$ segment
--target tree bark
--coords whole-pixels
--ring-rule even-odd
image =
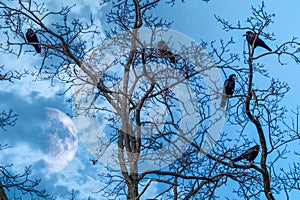
[[[260,164],[263,171],[262,173],[263,179],[264,192],[267,199],[269,200],[273,200],[275,199],[271,191],[271,187],[270,178],[268,171],[266,161],[267,163],[267,146],[265,136],[260,122],[258,118],[253,115],[250,110],[250,102],[253,96],[252,84],[253,82],[253,59],[254,49],[253,45],[250,52],[250,47],[248,44],[249,58],[249,74],[248,93],[246,99],[246,113],[248,117],[256,127],[261,145],[262,151],[261,161]]]
[[[127,199],[130,200],[137,200],[138,198],[138,184],[135,180],[131,180],[133,181],[129,181],[131,182],[127,184],[128,190],[128,195]]]
[[[2,184],[0,182],[0,200],[8,200],[3,188]]]

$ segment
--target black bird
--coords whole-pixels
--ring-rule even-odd
[[[235,74],[231,74],[228,79],[224,82],[224,87],[222,97],[221,103],[221,107],[225,107],[226,103],[227,97],[231,97],[233,95],[235,87],[235,80],[236,76]]]
[[[35,49],[37,53],[41,53],[41,50],[39,44],[38,44],[39,42],[35,32],[31,29],[29,28],[27,32],[26,33],[26,38],[29,44],[33,44],[32,45]]]
[[[262,47],[268,50],[268,51],[272,51],[272,49],[265,44],[265,42],[258,37],[257,37],[255,41],[256,34],[250,31],[247,31],[246,34],[242,35],[247,37],[246,38],[246,39],[248,43],[252,46],[255,39],[254,48],[256,48],[258,46]]]
[[[251,162],[252,163],[257,156],[259,152],[260,146],[261,145],[256,145],[252,147],[238,157],[232,160],[234,162],[241,161],[239,160],[245,159]]]
[[[91,159],[92,165],[95,165],[98,161],[99,160]]]
[[[171,63],[176,64],[177,62],[175,55],[170,51],[170,49],[166,43],[167,42],[161,41],[159,41],[157,45],[158,51],[159,49],[160,56],[164,58],[168,58],[169,59]]]

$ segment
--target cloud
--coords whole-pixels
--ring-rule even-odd
[[[58,200],[64,200],[70,197],[72,189],[76,192],[76,199],[86,199],[90,196],[96,199],[102,199],[102,193],[97,193],[101,188],[105,186],[105,183],[103,183],[104,178],[98,176],[99,170],[99,166],[103,172],[103,170],[100,165],[96,166],[92,165],[89,160],[90,155],[82,144],[79,144],[78,151],[75,158],[72,160],[68,166],[58,173],[45,174],[45,182],[47,182],[47,186],[49,190],[51,190],[54,195],[57,196]]]
[[[77,193],[76,199],[86,199],[90,196],[101,200],[101,193],[92,193],[99,190],[104,185],[99,181],[104,179],[98,176],[99,171],[99,167],[92,166],[88,158],[92,156],[81,143],[75,158],[69,164],[69,165],[59,172],[49,174],[45,167],[43,159],[47,152],[46,143],[48,140],[46,128],[47,115],[45,113],[45,107],[53,107],[65,112],[69,112],[69,105],[65,104],[65,97],[56,95],[61,91],[65,90],[66,86],[56,81],[54,86],[48,81],[36,81],[36,77],[28,75],[20,80],[14,80],[14,83],[2,81],[0,91],[1,106],[0,110],[4,110],[12,109],[18,116],[17,124],[13,127],[8,127],[8,132],[0,131],[1,144],[9,144],[11,148],[1,151],[0,157],[1,165],[14,163],[12,170],[18,172],[22,172],[26,166],[32,165],[32,179],[41,179],[40,188],[45,188],[51,195],[58,196],[58,200],[70,198],[71,192],[74,189]],[[68,19],[78,18],[87,23],[91,14],[94,16],[94,23],[101,29],[101,20],[102,12],[97,2],[91,0],[85,1],[72,1],[68,0],[57,3],[49,2],[44,3],[50,11],[58,11],[63,6],[76,4],[71,13]],[[2,54],[0,66],[4,65],[6,70],[16,70],[20,71],[27,70],[31,72],[36,72],[43,58],[40,56],[29,53],[24,55],[22,54],[17,60],[15,56],[8,54]],[[50,24],[57,21],[57,17],[51,17],[45,21],[45,24]],[[90,38],[82,37],[90,43]],[[100,34],[99,38],[103,38],[105,34]],[[29,28],[24,26],[23,31]],[[30,45],[23,48],[32,48]],[[100,167],[102,171],[106,170]],[[52,62],[57,62],[53,59]]]
[[[0,131],[2,138],[1,143],[7,143],[13,147],[20,143],[29,143],[32,147],[40,149],[41,144],[45,138],[46,117],[45,110],[45,106],[51,106],[55,107],[59,109],[65,110],[65,105],[62,97],[50,98],[41,97],[38,92],[32,92],[25,96],[20,94],[13,91],[1,91],[0,96],[1,100],[2,98],[0,110],[7,110],[12,109],[14,113],[18,114],[16,126],[11,127],[7,127],[8,131]]]
[[[46,106],[50,107],[54,107],[61,110],[67,110],[64,101],[64,97],[57,97],[49,98],[41,97],[38,92],[33,92],[25,96],[11,91],[9,92],[1,92],[0,97],[3,101],[1,103],[1,110],[6,110],[11,109],[18,115],[17,124],[13,127],[8,127],[8,131],[6,132],[1,131],[0,134],[3,134],[4,136],[1,142],[5,142],[11,145],[13,145],[19,142],[27,142],[34,145],[35,148],[39,148],[43,142],[43,140],[47,139],[45,136],[46,122],[47,122],[46,118],[45,109]]]
[[[13,108],[14,112],[19,115],[16,126],[12,127],[8,127],[8,131],[1,131],[1,144],[7,143],[12,147],[1,152],[0,157],[1,165],[7,165],[13,163],[14,165],[11,169],[16,172],[21,173],[26,166],[32,166],[32,179],[42,179],[39,188],[45,188],[51,195],[58,196],[58,200],[63,200],[69,198],[73,189],[75,190],[78,199],[86,199],[90,196],[101,200],[101,193],[92,193],[99,190],[103,186],[100,181],[104,179],[98,176],[99,168],[92,165],[88,159],[92,156],[81,143],[78,147],[78,151],[75,158],[62,170],[56,173],[48,173],[43,159],[47,153],[46,145],[49,140],[47,129],[47,117],[45,107],[54,107],[63,111],[68,110],[68,106],[64,102],[64,98],[60,96],[49,98],[42,97],[36,92],[30,93],[25,99],[23,95],[12,92],[0,92],[0,99],[3,99],[1,109]],[[66,157],[61,157],[61,159],[69,157],[67,154]],[[71,124],[68,120],[67,124]],[[57,144],[60,146],[63,144]]]
[[[30,166],[34,163],[39,163],[44,155],[42,151],[38,149],[33,149],[29,143],[25,143],[19,142],[14,146],[10,148],[1,151],[0,158],[1,161],[1,165],[5,166],[6,165],[14,164],[13,169],[14,171],[18,172],[22,172],[26,166]]]
[[[25,167],[32,165],[33,173],[38,173],[43,167],[42,159],[46,152],[45,143],[47,140],[47,136],[45,131],[46,127],[46,116],[44,106],[54,106],[63,109],[65,106],[61,97],[53,98],[45,98],[39,97],[38,93],[35,92],[31,93],[24,98],[24,96],[14,92],[2,92],[0,93],[1,103],[1,110],[5,110],[12,109],[18,116],[16,125],[12,127],[7,127],[7,131],[0,130],[1,140],[1,144],[8,144],[11,148],[1,151],[0,157],[1,165],[5,165],[14,164],[12,170],[21,173]],[[36,179],[42,174],[38,174]]]

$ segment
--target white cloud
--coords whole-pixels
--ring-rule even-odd
[[[41,150],[37,149],[31,149],[30,144],[26,143],[19,142],[14,146],[8,149],[4,150],[2,150],[0,155],[1,165],[5,165],[14,164],[13,169],[14,171],[19,172],[23,171],[26,166],[32,165],[42,160],[42,158],[44,154]]]
[[[104,184],[99,181],[102,178],[98,176],[95,168],[87,165],[88,164],[92,165],[89,163],[84,163],[82,162],[86,159],[83,157],[76,157],[67,167],[58,173],[56,175],[57,179],[54,185],[56,187],[66,187],[68,191],[73,191],[71,190],[79,191],[79,192],[76,197],[76,199],[87,199],[89,195],[90,196],[95,197],[93,198],[101,199],[102,195],[101,193],[94,193],[96,192],[100,189],[105,186]],[[58,196],[58,200],[62,199],[66,199],[65,198],[66,193],[62,193],[60,194],[62,195]],[[51,175],[48,175],[48,178],[51,178]]]

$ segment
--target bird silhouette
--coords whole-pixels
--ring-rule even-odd
[[[250,45],[252,46],[253,45],[254,48],[256,48],[258,46],[262,47],[268,50],[268,51],[272,51],[272,49],[270,47],[267,46],[263,40],[261,40],[259,37],[256,37],[256,34],[250,31],[247,31],[246,34],[243,35],[243,36],[246,36],[246,39],[249,44]],[[254,45],[253,45],[253,42],[254,42]],[[257,39],[255,40],[255,38]],[[254,42],[254,40],[256,41]]]
[[[30,27],[26,33],[26,38],[29,44],[33,44],[32,45],[35,49],[37,53],[41,53],[41,50],[39,44],[38,44],[39,42],[35,32],[34,32]]]
[[[234,92],[235,86],[235,80],[236,76],[235,74],[231,74],[228,79],[224,82],[224,87],[222,97],[221,103],[221,107],[225,107],[227,99],[227,98],[232,96]]]
[[[157,45],[157,48],[159,52],[161,57],[166,58],[168,58],[169,59],[171,63],[176,64],[177,62],[175,55],[171,52],[169,47],[168,46],[165,41],[159,41]]]
[[[245,159],[251,162],[252,163],[257,156],[259,152],[260,146],[261,145],[256,145],[252,147],[236,158],[231,161],[235,162],[240,161],[240,160]]]
[[[91,164],[94,165],[99,161],[94,159],[93,159],[89,160],[93,163]]]

